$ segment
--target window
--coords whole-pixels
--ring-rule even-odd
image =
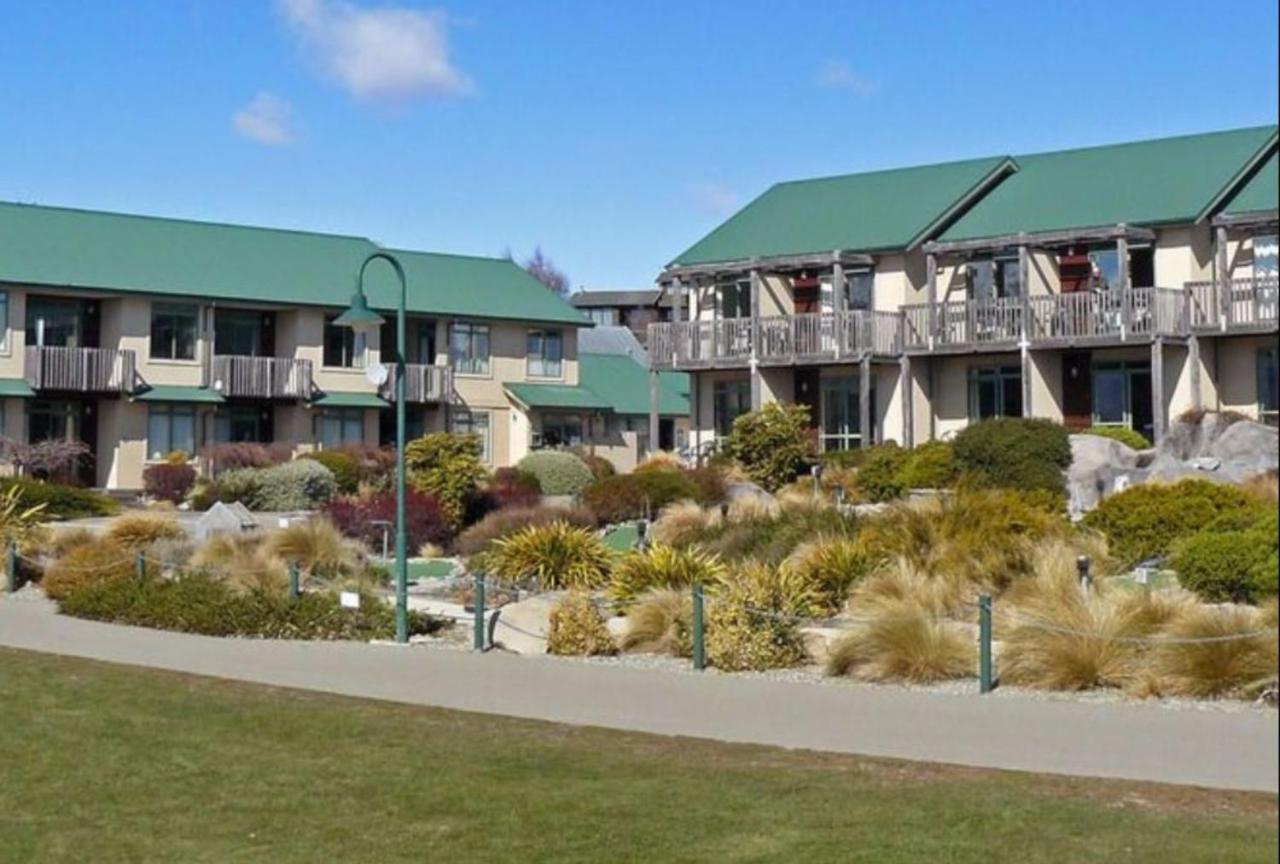
[[[365,346],[365,336],[351,328],[334,323],[336,315],[326,316],[324,334],[323,365],[327,367],[344,368],[355,368],[363,365],[363,357]]]
[[[586,317],[598,326],[613,326],[617,324],[617,315],[615,309],[608,307],[597,307],[585,309]]]
[[[147,459],[153,461],[163,460],[170,453],[181,452],[190,456],[196,453],[195,436],[195,408],[189,405],[155,405],[150,408],[148,418]]]
[[[82,347],[86,344],[85,337],[86,324],[89,316],[88,305],[83,301],[60,298],[28,296],[26,312],[26,341],[28,346],[69,347]]]
[[[153,359],[184,360],[194,360],[196,347],[198,308],[193,304],[152,303],[150,342],[150,354]]]
[[[450,362],[456,372],[466,375],[488,375],[490,365],[490,331],[487,325],[458,322],[450,326]]]
[[[262,356],[271,353],[266,343],[265,333],[270,329],[271,315],[250,310],[218,309],[214,313],[214,333],[215,353],[219,355]]]
[[[873,301],[874,272],[868,268],[859,268],[845,271],[845,308],[851,311],[872,309]],[[829,275],[820,277],[820,304],[822,313],[830,313],[835,311],[835,298],[833,290],[833,277]]]
[[[732,283],[723,284],[716,286],[716,317],[722,319],[750,318],[751,313],[751,293],[749,280],[740,280]]]
[[[531,377],[540,377],[561,378],[563,373],[563,337],[561,331],[546,331],[537,330],[528,332],[527,341],[527,374]]]
[[[222,406],[215,417],[214,430],[215,440],[220,443],[236,443],[247,442],[268,443],[272,441],[272,429],[270,409],[261,410],[255,407],[246,405]]]
[[[972,422],[1005,417],[1021,417],[1023,413],[1021,371],[1018,366],[972,369],[970,373],[969,390],[969,417]]]
[[[361,444],[364,440],[364,408],[328,408],[321,411],[319,423],[319,438],[322,449],[330,449],[349,444]]]
[[[821,452],[827,452],[854,449],[862,445],[861,424],[860,383],[858,377],[844,376],[843,377],[822,379],[820,387],[820,409],[819,448]],[[873,389],[871,395],[872,409],[874,414],[875,395]]]
[[[1280,373],[1278,375],[1277,348],[1271,347],[1258,351],[1257,364],[1259,418],[1262,422],[1273,426],[1280,425]]]
[[[726,436],[731,432],[734,418],[751,411],[751,386],[749,380],[715,382],[713,389],[713,403],[714,425],[717,436]]]
[[[1113,247],[1090,251],[1089,256],[1091,268],[1090,287],[1094,290],[1115,290],[1121,287],[1120,269],[1118,251]]]
[[[1002,258],[994,261],[996,296],[1000,298],[1018,298],[1022,296],[1021,275],[1018,258]]]
[[[540,434],[535,442],[535,446],[548,448],[557,447],[568,447],[580,445],[583,441],[583,423],[581,415],[556,413],[544,413],[541,419],[541,429]]]
[[[1269,278],[1273,279],[1280,275],[1280,238],[1275,234],[1267,234],[1253,236],[1254,276],[1258,278]]]
[[[9,309],[9,295],[7,291],[0,291],[0,350],[4,350],[8,348]]]
[[[449,431],[455,434],[469,434],[478,436],[481,441],[481,459],[486,462],[490,462],[490,416],[488,412],[474,411],[459,409],[451,413],[449,423]]]
[[[1101,426],[1123,426],[1141,433],[1150,440],[1154,431],[1151,377],[1149,363],[1121,363],[1096,364],[1092,371],[1093,424]]]

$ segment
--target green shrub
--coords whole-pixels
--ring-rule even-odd
[[[577,495],[594,481],[592,471],[584,461],[572,453],[565,451],[543,450],[528,454],[516,465],[519,470],[533,474],[537,479],[542,493],[546,495]]]
[[[576,588],[598,588],[606,582],[612,559],[611,552],[593,531],[573,526],[562,520],[545,525],[526,527],[506,537],[493,542],[489,551],[480,556],[479,567],[505,580],[513,582],[533,578],[542,589]]]
[[[320,463],[310,460],[298,460],[262,469],[238,469],[221,474],[214,484],[214,493],[218,501],[240,501],[252,510],[272,512],[315,509],[327,503],[337,491],[333,473]]]
[[[679,500],[696,500],[702,495],[698,486],[684,471],[648,470],[624,475],[619,475],[595,482],[583,490],[582,499],[584,504],[595,512],[601,524],[609,524],[640,518],[646,515],[655,516],[665,506]]]
[[[570,451],[584,462],[590,470],[594,480],[598,480],[613,476],[617,473],[615,466],[610,460],[604,457],[590,453],[585,447],[575,447]]]
[[[802,405],[787,405],[772,403],[759,410],[747,413],[736,418],[724,446],[727,455],[739,462],[752,480],[769,491],[774,491],[791,482],[813,459],[809,430],[809,407]]]
[[[818,593],[824,612],[833,613],[839,611],[853,587],[869,574],[879,562],[878,556],[867,549],[867,545],[850,536],[820,537],[801,544],[786,560],[785,565],[791,568]]]
[[[88,489],[47,482],[30,478],[0,478],[0,494],[6,493],[13,488],[19,489],[18,499],[21,504],[28,508],[44,504],[43,516],[48,519],[68,519],[109,516],[117,512],[119,507],[116,501],[109,497]]]
[[[883,502],[901,497],[907,488],[903,483],[902,474],[910,459],[910,454],[895,443],[890,442],[869,448],[857,469],[856,478],[857,489],[862,497],[873,502]]]
[[[617,654],[617,648],[603,618],[587,592],[575,589],[551,610],[547,640],[547,652],[554,655],[577,656],[596,656]]]
[[[609,585],[610,597],[621,603],[631,602],[639,595],[652,589],[684,589],[696,583],[708,585],[718,582],[725,576],[726,570],[717,557],[694,548],[679,549],[659,543],[644,552],[632,552],[614,566]]]
[[[957,475],[953,447],[949,442],[935,440],[921,444],[910,451],[897,477],[898,484],[906,489],[939,489],[949,487],[955,483]]]
[[[319,451],[303,454],[300,458],[317,462],[329,469],[333,475],[338,492],[342,494],[351,494],[357,491],[361,475],[360,466],[355,457],[349,453],[338,450]]]
[[[1061,492],[1064,487],[1063,472],[1071,463],[1071,451],[1068,433],[1061,425],[1041,419],[1000,418],[969,425],[956,436],[953,446],[955,463],[960,472],[972,475],[993,486],[1029,490],[1046,490]]]
[[[708,592],[706,645],[708,661],[717,668],[728,671],[770,669],[797,665],[805,659],[804,643],[798,631],[796,619],[811,616],[821,603],[809,586],[791,570],[752,563],[720,584],[713,593]]]
[[[1134,450],[1143,450],[1152,447],[1151,443],[1140,433],[1127,427],[1111,426],[1093,426],[1083,430],[1083,434],[1106,438],[1116,441]]]
[[[1096,508],[1085,516],[1084,524],[1101,532],[1107,537],[1112,555],[1122,564],[1130,566],[1144,560],[1167,555],[1176,541],[1196,533],[1217,518],[1260,506],[1255,500],[1237,488],[1197,479],[1171,484],[1140,484],[1104,499]]]
[[[1277,536],[1280,525],[1274,512],[1260,524],[1246,530],[1217,532],[1203,531],[1175,542],[1170,563],[1182,586],[1193,591],[1207,602],[1259,602],[1277,593],[1280,565]]]
[[[481,459],[482,443],[479,437],[474,435],[458,435],[444,432],[430,434],[410,442],[406,447],[406,466],[409,484],[418,490],[434,497],[452,526],[456,529],[462,522],[467,503],[475,494],[486,473]]]

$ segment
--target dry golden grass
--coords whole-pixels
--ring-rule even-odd
[[[51,599],[59,601],[80,590],[111,579],[130,577],[136,573],[135,555],[115,541],[107,538],[97,538],[70,548],[46,568],[41,581],[44,592]]]
[[[282,561],[296,563],[309,579],[339,579],[350,575],[356,570],[360,555],[354,546],[327,518],[313,518],[294,523],[269,535],[264,542],[267,554]]]
[[[814,495],[814,481],[810,478],[800,478],[779,490],[775,495],[775,499],[782,510],[814,510],[833,506],[833,501],[828,494],[819,489],[819,494]]]
[[[817,588],[822,594],[825,611],[832,613],[839,611],[853,587],[871,572],[876,563],[875,556],[868,552],[865,544],[854,538],[839,536],[820,536],[813,540],[803,543],[794,550],[784,563]]]
[[[106,533],[106,537],[130,551],[143,550],[158,540],[177,540],[187,538],[186,532],[173,517],[154,514],[136,513],[121,516],[115,519]]]
[[[1257,608],[1241,606],[1196,606],[1183,612],[1164,628],[1150,655],[1150,680],[1145,682],[1144,690],[1158,694],[1204,698],[1231,696],[1250,697],[1277,678],[1277,653],[1280,649],[1276,630],[1267,626],[1267,614]]]
[[[236,591],[264,590],[283,591],[288,585],[288,568],[285,562],[273,554],[261,537],[237,537],[220,533],[208,539],[191,557],[190,564],[193,568],[206,571],[222,580]]]
[[[722,517],[718,508],[704,508],[692,501],[684,500],[670,504],[662,510],[660,515],[651,528],[651,537],[654,542],[679,546],[692,539],[702,532],[715,527],[721,523]]]
[[[76,547],[98,541],[98,535],[88,529],[80,527],[53,529],[43,547],[43,551],[50,556],[56,558],[61,557]]]
[[[977,602],[978,590],[963,578],[945,573],[932,575],[905,558],[897,558],[882,566],[856,586],[849,598],[848,609],[854,617],[868,617],[876,615],[885,607],[892,607],[909,600],[916,602],[935,616],[949,616],[966,619],[974,617],[970,609]]]
[[[689,592],[670,589],[654,589],[645,594],[627,611],[627,629],[620,641],[622,650],[628,652],[662,654],[688,658],[692,653],[692,598]]]
[[[1280,474],[1272,472],[1256,474],[1241,484],[1241,489],[1248,494],[1274,506],[1280,505]]]
[[[665,451],[655,451],[638,464],[634,470],[638,472],[653,471],[680,471],[683,466],[679,458],[673,454]]]
[[[775,500],[752,496],[740,496],[729,503],[726,516],[727,520],[732,523],[761,520],[776,518],[781,513],[781,508]]]
[[[915,599],[908,598],[880,604],[869,621],[857,625],[832,647],[827,666],[828,674],[879,682],[912,682],[923,683],[972,676],[976,668],[976,641],[972,633],[936,618],[929,608]]]

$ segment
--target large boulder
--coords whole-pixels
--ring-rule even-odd
[[[1173,482],[1190,477],[1228,483],[1239,483],[1257,474],[1276,469],[1280,462],[1280,439],[1275,428],[1249,420],[1235,420],[1218,413],[1207,413],[1199,420],[1175,421],[1163,438],[1145,478],[1150,481]]]
[[[1072,462],[1066,473],[1066,484],[1069,500],[1069,513],[1077,518],[1097,506],[1103,497],[1122,489],[1139,479],[1139,452],[1115,440],[1094,435],[1070,435]]]
[[[492,626],[492,639],[494,646],[522,655],[540,655],[546,653],[551,611],[564,598],[562,593],[546,593],[504,605],[498,611],[495,622]]]
[[[1224,466],[1232,466],[1249,476],[1280,468],[1280,429],[1250,420],[1243,420],[1230,425],[1210,444],[1208,455],[1221,460]]]

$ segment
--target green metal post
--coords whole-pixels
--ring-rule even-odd
[[[705,667],[704,615],[702,587],[700,583],[695,582],[692,589],[692,655],[694,670],[702,671]]]
[[[979,663],[980,693],[990,693],[994,686],[992,655],[992,600],[990,596],[984,594],[979,597],[979,628],[980,646]]]
[[[298,563],[295,561],[290,563],[289,568],[289,589],[288,587],[289,598],[291,602],[297,599],[300,595],[300,569]]]
[[[482,652],[486,650],[485,607],[486,603],[485,592],[485,576],[482,572],[474,577],[473,601],[474,613],[473,634],[474,650]]]
[[[145,555],[141,550],[136,554],[135,563],[136,576],[140,581],[145,579],[146,571],[146,562]]]
[[[18,559],[17,546],[15,541],[11,541],[8,546],[7,551],[6,573],[7,579],[7,592],[12,593],[18,591]]]

